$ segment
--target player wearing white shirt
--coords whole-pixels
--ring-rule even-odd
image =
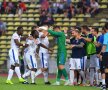
[[[46,49],[42,47],[40,47],[39,51],[39,55],[41,63],[41,69],[40,69],[36,72],[35,76],[37,76],[42,73],[43,73],[44,77],[44,81],[46,85],[50,85],[51,84],[48,80],[48,65],[49,55],[49,51]],[[44,30],[47,30],[47,28],[46,28],[43,26],[38,28],[43,31],[39,33],[39,38],[40,42],[46,46],[47,47],[49,47],[49,41],[47,35],[49,34]],[[44,28],[43,29],[43,27],[44,27]]]
[[[35,55],[36,53],[37,46],[40,46],[49,50],[46,46],[40,43],[39,39],[36,39],[40,36],[39,35],[38,31],[34,30],[31,32],[31,37],[34,39],[29,39],[29,37],[26,44],[28,44],[28,47],[27,47],[25,55],[27,64],[29,68],[29,71],[24,74],[23,77],[24,78],[28,76],[28,74],[29,76],[31,72],[32,85],[33,84],[35,84],[35,80],[34,82],[35,77],[35,73],[37,70],[37,63]]]
[[[9,70],[8,77],[6,81],[7,84],[13,84],[11,80],[11,79],[13,75],[15,69],[15,71],[19,79],[19,82],[24,82],[25,80],[21,78],[21,75],[19,65],[19,47],[22,46],[26,46],[20,43],[21,36],[23,33],[23,28],[19,26],[17,29],[17,33],[16,31],[12,36],[11,41],[11,49],[9,50],[10,64],[11,66]]]
[[[24,67],[24,73],[28,72],[28,75],[25,76],[31,75],[29,74],[31,73],[27,71],[29,71],[26,59],[26,55],[25,57],[27,49],[28,48],[22,48],[25,49],[21,51],[24,51],[23,55]],[[32,30],[37,30],[39,32],[38,30],[38,26],[32,26]],[[26,82],[23,83],[27,84],[27,81],[28,77],[24,78],[26,79]],[[32,36],[30,34],[27,36]],[[40,37],[40,34],[39,35]],[[27,40],[26,41],[27,43]]]

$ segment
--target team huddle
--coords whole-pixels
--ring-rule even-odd
[[[9,50],[10,64],[10,68],[8,73],[8,77],[6,81],[7,84],[13,84],[13,82],[11,81],[14,71],[15,71],[19,79],[19,83],[20,82],[24,84],[29,84],[28,80],[27,82],[27,77],[30,76],[31,78],[31,84],[36,84],[35,81],[35,79],[38,75],[43,74],[44,78],[44,81],[46,85],[50,85],[51,84],[48,79],[48,72],[49,64],[48,62],[50,54],[50,53],[54,52],[52,51],[54,50],[49,48],[49,42],[48,37],[49,33],[50,35],[55,37],[57,41],[57,47],[58,45],[57,52],[57,73],[56,82],[51,85],[60,85],[60,81],[63,74],[65,81],[64,85],[68,85],[72,86],[76,85],[89,86],[93,86],[102,87],[102,90],[106,90],[107,86],[106,87],[105,76],[105,72],[108,66],[108,23],[106,23],[101,32],[101,34],[99,34],[98,28],[88,28],[88,26],[81,26],[81,28],[79,28],[75,27],[71,32],[71,36],[70,40],[69,37],[67,40],[65,33],[60,30],[62,29],[58,26],[54,26],[54,28],[50,27],[49,27],[46,25],[39,27],[33,26],[30,35],[29,35],[25,37],[22,36],[23,32],[23,27],[19,26],[17,29],[17,33],[16,31],[12,36],[11,41],[11,49]],[[69,49],[72,50],[71,57],[69,60],[69,68],[70,72],[69,73],[69,78],[65,68],[65,64],[67,56],[67,52],[66,45],[69,45]],[[21,53],[23,57],[25,69],[25,72],[22,76],[20,71],[19,56],[20,56],[19,51],[21,45],[23,48]],[[37,60],[36,55],[39,55],[40,60],[41,64],[41,68],[39,69],[37,69]],[[26,41],[25,44],[20,43],[20,40],[24,40]],[[39,46],[39,51],[37,54],[36,50]],[[80,82],[79,84],[79,80],[80,78]]]

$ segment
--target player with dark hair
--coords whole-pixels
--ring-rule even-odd
[[[25,59],[27,63],[29,70],[29,71],[24,74],[23,77],[24,78],[30,75],[31,74],[32,83],[30,84],[35,84],[35,80],[34,82],[35,78],[35,73],[37,70],[37,66],[36,55],[35,57],[36,53],[36,50],[38,46],[40,46],[46,49],[51,50],[49,48],[42,44],[41,43],[38,38],[39,38],[39,32],[36,30],[32,30],[31,32],[31,36],[33,39],[32,40],[28,38],[26,41],[26,43],[28,46],[26,48],[25,55]]]
[[[86,51],[88,59],[87,58],[86,65],[86,70],[89,69],[90,73],[90,85],[93,86],[94,76],[96,69],[96,68],[98,65],[96,61],[97,61],[96,51],[96,47],[94,43],[96,41],[96,37],[95,37],[90,33],[90,29],[86,26],[82,26],[81,29],[81,30],[84,35],[84,37],[82,37],[86,42]]]
[[[64,85],[69,85],[70,84],[66,70],[64,66],[66,61],[67,52],[65,42],[66,44],[66,38],[64,32],[61,31],[59,26],[55,26],[54,29],[54,31],[51,29],[48,30],[48,34],[49,33],[53,36],[57,38],[57,47],[58,45],[57,54],[57,66],[58,70],[57,79],[55,83],[52,85],[60,85],[60,81],[62,74],[65,78],[65,80],[66,80]]]
[[[104,27],[106,32],[104,35],[104,39],[102,49],[100,55],[101,60],[102,58],[102,65],[103,63],[102,67],[103,65],[103,69],[102,72],[103,70],[102,77],[102,90],[108,90],[106,89],[106,85],[105,78],[106,78],[105,71],[108,71],[106,70],[108,67],[108,23],[106,23]]]
[[[21,75],[19,65],[19,47],[22,46],[26,46],[26,44],[24,44],[20,43],[20,40],[23,33],[23,27],[19,26],[17,29],[17,33],[16,31],[12,36],[11,41],[11,49],[9,50],[10,64],[11,66],[8,73],[8,77],[6,81],[7,84],[13,84],[11,80],[11,79],[13,75],[15,69],[15,71],[19,79],[19,82],[24,82],[25,81],[22,77],[21,79]]]
[[[75,85],[73,84],[74,80],[74,71],[77,70],[80,74],[83,79],[82,85],[83,84],[84,86],[85,82],[85,76],[83,70],[82,72],[83,68],[83,64],[84,62],[82,60],[83,54],[82,53],[84,50],[85,41],[84,40],[80,38],[81,34],[81,31],[77,29],[75,29],[73,33],[72,31],[72,36],[73,34],[74,38],[70,39],[70,41],[72,52],[69,64],[70,68],[70,78],[71,84],[69,85]]]

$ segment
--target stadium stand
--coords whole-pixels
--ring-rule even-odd
[[[17,27],[18,26],[20,25],[24,27],[24,35],[28,35],[26,34],[30,33],[31,27],[32,26],[36,24],[37,23],[34,23],[39,21],[40,14],[40,10],[39,12],[41,5],[37,3],[38,4],[32,4],[29,2],[25,2],[26,4],[27,10],[26,12],[22,14],[21,19],[18,17],[18,14],[12,15],[11,16],[7,14],[0,14],[0,19],[5,22],[7,23],[7,31],[6,35],[0,37],[0,65],[5,64],[3,63],[7,60],[8,56],[8,51],[10,47],[10,40],[11,36],[15,31]],[[100,27],[100,31],[101,29],[101,27],[104,26],[105,22],[107,22],[108,20],[108,0],[99,0],[100,9],[100,13],[94,17],[92,17],[92,19],[90,14],[83,15],[85,14],[77,14],[72,18],[71,19],[65,18],[63,14],[59,15],[60,14],[53,14],[53,17],[55,21],[55,25],[58,25],[63,27],[67,27],[69,28],[68,31],[70,28],[71,27],[85,24],[87,25],[96,27]],[[57,52],[57,46],[54,46],[54,54],[51,55],[52,58],[57,56],[56,55],[55,53]],[[80,1],[78,0],[71,0],[73,4],[76,4]],[[70,50],[66,51],[68,52],[68,57],[70,56],[69,53],[71,53],[71,51]],[[49,40],[53,40],[53,37],[49,36]],[[17,0],[12,0],[12,2],[17,3]],[[55,0],[50,0],[48,1],[52,2]],[[3,1],[1,0],[0,0],[1,3]],[[67,47],[68,49],[68,46]]]

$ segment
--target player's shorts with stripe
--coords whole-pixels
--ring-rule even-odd
[[[10,65],[14,65],[15,67],[15,63],[19,64],[19,51],[16,49],[10,49],[9,52],[10,64]]]
[[[36,59],[35,54],[32,54],[26,53],[25,58],[26,56],[25,60],[26,59],[27,64],[29,68],[29,69],[36,68],[37,68],[37,63]]]
[[[102,56],[102,61],[100,61],[100,70],[102,74],[105,73],[105,69],[108,68],[108,52],[105,52]]]
[[[70,69],[81,69],[81,59],[79,58],[70,58],[69,63],[69,65]]]
[[[61,65],[65,65],[67,53],[63,52],[59,52],[58,54],[57,52],[57,66]]]
[[[103,68],[105,69],[108,68],[108,52],[105,52],[102,57]]]
[[[86,68],[87,56],[83,56],[85,57],[82,57],[81,62],[81,68],[84,72]]]
[[[49,54],[47,53],[41,53],[40,51],[39,55],[41,63],[41,68],[48,68],[49,64],[48,66]]]

